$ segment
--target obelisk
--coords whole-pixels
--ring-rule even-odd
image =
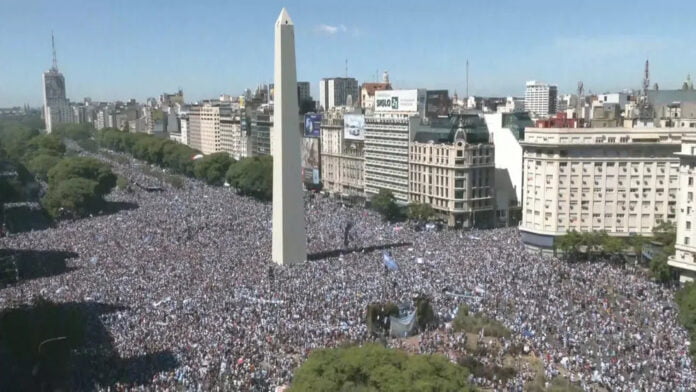
[[[299,111],[297,89],[294,26],[286,10],[283,8],[275,24],[274,99],[274,123],[272,132],[273,174],[272,260],[279,265],[301,263],[306,261],[306,239],[303,194],[301,183],[301,134],[299,124]]]

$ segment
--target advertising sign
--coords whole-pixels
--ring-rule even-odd
[[[447,116],[449,111],[450,102],[448,92],[448,90],[429,90],[427,92],[426,115],[431,118],[441,116]]]
[[[380,112],[400,111],[413,112],[419,111],[419,104],[423,104],[425,100],[425,94],[421,94],[422,90],[413,89],[415,90],[383,90],[375,91],[375,111]]]
[[[310,184],[319,184],[320,180],[319,175],[320,160],[319,153],[319,139],[307,137],[302,139],[301,160],[303,176],[303,182]]]
[[[304,137],[313,137],[317,138],[320,137],[321,124],[322,116],[321,114],[305,114],[304,123]]]
[[[360,114],[344,114],[344,139],[349,140],[365,140],[365,119],[364,115]]]

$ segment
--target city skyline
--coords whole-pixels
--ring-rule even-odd
[[[536,2],[531,6],[512,3],[480,4],[427,4],[414,1],[395,9],[391,4],[357,1],[348,9],[337,3],[284,1],[297,23],[298,80],[310,81],[312,97],[318,99],[318,83],[322,77],[345,76],[347,58],[349,76],[357,78],[360,83],[377,80],[386,69],[395,88],[445,88],[463,95],[466,88],[465,62],[470,62],[469,90],[471,95],[523,96],[525,80],[537,80],[558,85],[559,93],[572,93],[580,79],[594,93],[640,87],[644,59],[651,61],[651,80],[664,89],[679,88],[688,73],[696,73],[696,56],[686,45],[696,34],[696,27],[689,24],[688,10],[696,7],[685,1],[666,2],[665,9],[681,10],[674,14],[654,15],[651,4],[639,0],[628,7],[621,4],[604,4],[597,10],[590,1],[570,9],[551,2]],[[41,74],[51,67],[51,30],[55,31],[59,70],[66,76],[67,97],[75,101],[87,96],[97,100],[143,99],[182,88],[189,102],[223,94],[236,94],[272,80],[272,39],[264,27],[270,14],[282,5],[278,1],[261,4],[192,4],[184,2],[99,4],[70,1],[56,5],[44,0],[27,4],[11,0],[0,17],[0,50],[6,54],[0,75],[0,106],[41,105]]]

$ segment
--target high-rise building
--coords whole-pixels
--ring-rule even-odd
[[[429,204],[440,218],[444,219],[449,226],[464,227],[490,227],[494,225],[495,199],[494,200],[495,156],[494,145],[489,142],[489,134],[484,119],[475,114],[430,119],[429,124],[421,124],[416,127],[409,151],[409,170],[408,174],[409,202]]]
[[[679,192],[679,158],[673,154],[679,151],[682,138],[696,136],[696,130],[685,128],[679,130],[655,128],[526,128],[523,143],[524,193],[523,197],[522,240],[530,247],[553,250],[555,238],[572,230],[590,232],[605,231],[612,236],[652,235],[652,229],[662,221],[675,221],[677,212],[677,196]]]
[[[74,122],[74,114],[66,97],[66,89],[64,75],[58,71],[54,38],[52,34],[53,61],[51,69],[43,73],[42,77],[43,81],[44,117],[46,125],[46,129],[48,133],[52,132],[54,126],[63,123],[70,123]]]
[[[344,77],[346,78],[337,77],[333,78],[323,78],[320,82],[320,105],[325,111],[338,106],[346,106],[348,103],[348,97],[350,96],[353,104],[356,105],[359,99],[359,94],[358,81],[354,78]]]
[[[525,111],[529,112],[536,117],[542,117],[551,115],[556,113],[557,97],[557,86],[534,81],[529,81],[526,83],[525,98]]]
[[[300,104],[304,101],[313,99],[312,98],[310,92],[310,83],[308,82],[297,82],[298,97],[298,101]]]
[[[696,186],[694,178],[696,177],[696,138],[686,138],[682,141],[681,150],[676,154],[679,158],[679,192],[677,200],[677,220],[676,224],[677,232],[675,246],[675,254],[669,257],[668,264],[678,270],[680,274],[680,281],[684,282],[696,280],[696,201],[693,197],[696,193]]]
[[[271,106],[267,105],[263,105],[251,113],[251,130],[250,134],[251,138],[251,156],[258,156],[271,155],[271,132],[273,128],[273,110]]]
[[[491,140],[495,147],[495,180],[496,214],[497,226],[516,226],[521,217],[523,181],[522,148],[521,143],[524,138],[525,129],[534,126],[528,112],[517,112],[485,114],[486,123],[489,131]]]
[[[251,148],[251,143],[250,130],[247,123],[247,119],[244,111],[235,110],[230,107],[220,107],[220,135],[221,151],[227,152],[230,156],[237,160],[250,156]]]
[[[323,113],[320,138],[321,144],[321,172],[323,189],[332,194],[350,197],[364,197],[364,139],[350,132],[350,125],[364,123],[364,118],[362,114],[346,112],[345,108],[335,108]],[[344,116],[348,116],[349,128],[345,127]]]
[[[409,199],[409,143],[416,127],[424,119],[425,103],[425,89],[416,90],[384,90],[375,92],[375,113],[365,115],[364,123],[365,189],[366,196],[370,197],[378,193],[380,189],[391,190],[398,202],[407,203]]]
[[[188,116],[188,145],[192,148],[200,151],[202,150],[201,129],[201,117],[202,105],[195,104],[190,106]]]

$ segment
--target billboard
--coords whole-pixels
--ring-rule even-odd
[[[426,100],[425,94],[425,90],[419,89],[415,89],[411,90],[381,90],[375,91],[375,111],[380,112],[393,112],[397,111],[406,112],[416,112],[421,110]]]
[[[365,140],[365,119],[364,115],[360,114],[344,114],[344,139],[351,140]]]
[[[319,139],[312,137],[306,137],[302,139],[301,160],[302,170],[303,176],[302,181],[308,184],[319,184],[320,180],[319,175],[320,162],[319,149]]]
[[[315,114],[311,113],[309,114],[305,114],[304,121],[304,137],[312,137],[316,138],[320,137],[321,124],[322,116],[321,114]]]
[[[448,94],[448,90],[428,90],[426,94],[426,113],[427,117],[431,118],[441,116],[447,116],[449,111],[450,103],[449,95]]]

